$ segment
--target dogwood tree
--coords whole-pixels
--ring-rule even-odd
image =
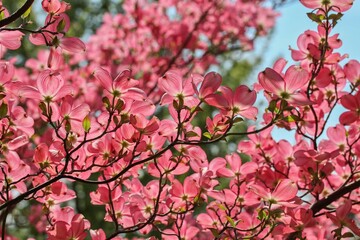
[[[299,36],[296,48],[291,48],[292,65],[282,58],[258,74],[258,82],[252,87],[241,85],[233,89],[222,84],[222,77],[217,73],[208,71],[210,66],[222,64],[216,56],[236,50],[248,51],[253,49],[255,39],[268,34],[274,26],[277,13],[259,1],[218,1],[128,0],[123,3],[124,14],[105,15],[102,25],[86,44],[82,40],[68,35],[71,24],[68,16],[69,4],[59,0],[42,0],[41,5],[46,17],[42,26],[33,29],[29,16],[34,0],[27,0],[15,13],[9,13],[5,1],[0,4],[0,41],[1,51],[0,72],[0,213],[2,239],[32,238],[63,239],[186,239],[338,239],[360,235],[356,220],[359,212],[360,131],[358,126],[360,115],[360,63],[337,51],[343,42],[335,32],[337,23],[353,4],[353,0],[299,1],[310,10],[307,17],[314,21],[315,30],[307,30]],[[210,159],[204,148],[228,139],[231,135],[239,138],[236,151]],[[25,66],[17,66],[16,51],[26,40],[41,49],[37,58],[25,59]],[[272,135],[275,126],[296,132],[293,144],[286,140],[275,141]],[[255,104],[258,94],[264,94],[267,102],[264,114],[260,114]],[[329,125],[335,106],[345,107],[336,126]],[[247,131],[236,131],[235,126],[249,120]],[[207,114],[206,122],[201,126],[197,119]],[[215,109],[210,115],[204,110],[208,105]]]

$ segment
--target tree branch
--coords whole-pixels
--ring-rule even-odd
[[[21,8],[20,8],[14,13],[8,17],[1,20],[0,21],[0,28],[5,26],[15,21],[23,15],[32,5],[34,1],[35,0],[27,0]]]
[[[333,202],[337,200],[346,194],[360,187],[360,181],[356,181],[351,184],[339,189],[336,191],[332,193],[327,197],[320,200],[314,204],[312,205],[311,210],[313,211],[313,215],[314,215],[327,206]]]

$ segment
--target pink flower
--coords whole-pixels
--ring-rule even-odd
[[[256,100],[256,93],[254,90],[250,90],[247,86],[243,85],[238,87],[233,91],[227,87],[220,87],[220,94],[213,94],[206,99],[206,102],[210,105],[214,106],[222,110],[223,114],[238,115],[242,116],[249,119],[255,120],[257,115],[258,111],[253,105]]]
[[[37,99],[41,100],[47,103],[53,102],[58,100],[73,92],[73,88],[69,85],[65,85],[64,80],[59,72],[54,72],[50,70],[43,70],[39,75],[36,82],[37,88],[28,85],[21,88],[23,97]]]
[[[279,181],[279,182],[275,188],[271,193],[262,186],[258,185],[252,185],[251,188],[254,192],[256,194],[263,198],[266,202],[267,201],[272,204],[280,205],[285,206],[294,207],[294,204],[289,203],[289,201],[296,197],[298,190],[296,183],[289,179],[284,179]]]
[[[308,105],[312,103],[305,95],[300,92],[301,88],[303,88],[308,83],[309,79],[309,73],[305,70],[300,67],[292,65],[288,68],[284,76],[284,77],[274,70],[270,68],[266,68],[264,71],[259,74],[258,78],[261,85],[267,93],[275,99],[281,99],[285,100],[290,103],[297,105]]]
[[[332,10],[339,12],[343,12],[348,10],[352,7],[354,0],[325,0],[327,1],[319,0],[300,0],[300,1],[304,6],[312,9],[316,9],[320,8],[324,9],[327,8],[332,7]]]
[[[42,191],[38,193],[38,201],[42,203],[45,203],[48,207],[52,207],[57,204],[65,202],[70,200],[76,198],[76,195],[74,191],[69,189],[68,188],[65,183],[61,182],[54,182],[49,189],[45,189]]]
[[[64,100],[61,104],[60,111],[59,113],[61,118],[60,119],[65,122],[68,122],[71,126],[72,131],[78,133],[82,133],[84,130],[82,124],[82,122],[86,116],[90,113],[90,107],[86,104],[82,103],[78,105],[75,103],[70,104],[68,101]]]
[[[143,100],[145,95],[143,91],[134,87],[138,85],[138,81],[131,79],[131,71],[127,69],[121,72],[113,79],[108,71],[100,67],[98,67],[94,70],[93,75],[96,79],[100,81],[101,84],[108,93],[115,97],[126,98],[136,100]]]
[[[359,85],[360,83],[360,63],[356,60],[350,60],[344,67],[344,71],[346,75],[347,79],[349,79],[351,83],[356,84],[354,85]]]
[[[162,96],[161,100],[161,104],[163,105],[168,104],[173,102],[173,100],[177,101],[180,105],[187,104],[187,100],[189,99],[193,99],[193,96],[195,92],[191,83],[191,79],[183,79],[183,77],[178,73],[174,71],[170,71],[166,73],[164,77],[159,80],[159,87],[166,93]]]
[[[349,110],[341,114],[339,119],[340,123],[344,125],[348,125],[358,120],[360,116],[360,92],[357,92],[354,96],[349,94],[342,97],[341,99],[341,103],[345,108]]]
[[[47,230],[49,240],[63,240],[74,239],[81,240],[85,239],[87,235],[87,231],[90,227],[90,222],[84,218],[84,216],[80,214],[75,214],[74,210],[70,207],[64,207],[66,208],[59,209],[54,212],[52,220],[53,222],[52,226]]]
[[[58,0],[42,0],[42,8],[47,12],[50,14],[59,14],[64,12],[70,9],[70,5],[67,3],[63,1],[61,2]]]
[[[216,229],[221,229],[222,227],[222,222],[226,221],[226,216],[220,211],[218,212],[211,208],[207,208],[207,209],[206,213],[202,213],[197,216],[197,222],[203,227],[201,228]],[[220,219],[219,217],[220,215]]]
[[[190,202],[192,202],[197,195],[198,193],[198,188],[196,187],[195,180],[190,177],[188,177],[184,179],[184,184],[181,184],[178,180],[174,180],[170,190],[171,197],[172,203],[171,205],[176,209],[181,208],[179,209],[185,208],[186,205]]]
[[[238,177],[239,179],[243,179],[245,178],[247,174],[254,173],[257,171],[258,167],[257,163],[251,162],[247,162],[243,164],[241,159],[239,155],[235,153],[234,154],[228,155],[225,158],[230,168],[221,168],[217,170],[217,175],[221,177],[226,177],[231,178]]]

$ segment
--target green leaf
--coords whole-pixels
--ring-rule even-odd
[[[337,236],[341,236],[341,234],[342,228],[340,227],[336,229],[331,232],[334,232],[334,235]]]
[[[269,105],[268,110],[273,113],[274,113],[277,108],[276,109],[277,101],[278,100],[272,100]]]
[[[319,15],[315,13],[309,12],[311,13],[307,13],[307,15],[309,18],[310,19],[315,22],[317,23],[321,23],[324,18],[324,15],[319,14]]]
[[[8,106],[7,104],[3,102],[0,107],[0,119],[1,119],[7,116],[8,110]]]
[[[210,133],[209,132],[205,132],[204,131],[203,136],[209,139],[213,138],[212,137]]]
[[[179,111],[180,109],[180,107],[177,101],[175,100],[173,100],[173,106],[176,111]]]
[[[190,132],[186,132],[185,136],[188,137],[195,137],[199,136],[196,132],[192,131],[188,131]]]
[[[122,114],[121,117],[121,123],[125,123],[129,122],[129,118],[130,119],[128,115],[126,114]]]
[[[118,110],[116,111],[121,112],[122,109],[124,105],[124,102],[120,99],[119,99],[116,104],[115,106],[115,110]]]
[[[233,123],[236,123],[243,122],[243,119],[240,117],[236,117],[233,121]]]
[[[102,101],[104,104],[106,109],[109,110],[111,105],[109,99],[107,97],[103,97],[102,100]]]
[[[198,106],[195,106],[191,108],[190,111],[192,113],[200,111],[202,111],[202,108]]]
[[[347,232],[345,233],[340,237],[345,238],[353,238],[356,236],[351,232]]]
[[[340,20],[343,16],[343,14],[339,12],[340,13],[334,14],[330,14],[329,19],[332,20],[336,20],[334,21]]]
[[[27,18],[31,12],[31,9],[33,8],[29,7],[25,12],[25,13],[22,14],[21,17],[23,19]]]
[[[268,214],[267,211],[266,211],[262,209],[263,210],[260,210],[258,214],[258,218],[259,220],[263,220],[267,218]]]
[[[63,18],[59,23],[57,27],[57,32],[63,32],[63,31],[65,27],[65,22]]]
[[[181,108],[181,110],[184,106],[184,98],[181,96],[178,97],[179,101],[179,108]]]
[[[39,104],[39,108],[41,109],[43,115],[46,116],[47,112],[47,108],[45,103],[44,102],[40,102]]]
[[[286,116],[284,119],[285,121],[290,123],[295,122],[295,119],[292,117],[295,115],[290,115],[292,116]]]
[[[219,233],[217,229],[214,229],[212,228],[210,229],[213,235],[213,236],[217,238],[219,235]]]
[[[235,228],[235,223],[233,219],[229,216],[226,216],[226,218],[233,228],[234,226]]]
[[[82,125],[85,132],[88,133],[91,127],[91,122],[89,116],[86,116],[83,120]]]
[[[115,124],[116,125],[120,124],[119,123],[119,118],[117,116],[113,116],[113,121]]]
[[[71,126],[70,121],[66,120],[65,123],[65,129],[68,134],[71,130]]]
[[[281,100],[280,107],[281,109],[285,110],[288,105],[288,102],[285,100]]]
[[[216,206],[220,207],[218,208],[224,211],[226,211],[227,210],[225,206],[223,204],[219,204]]]

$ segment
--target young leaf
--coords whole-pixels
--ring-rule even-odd
[[[65,123],[65,130],[68,134],[71,130],[71,126],[70,121],[66,120]]]
[[[30,15],[31,11],[31,7],[29,7],[21,16],[22,19],[25,19]]]
[[[0,107],[0,119],[4,118],[4,116],[5,118],[8,112],[8,106],[7,104],[3,102]]]
[[[82,125],[85,132],[89,132],[91,126],[91,122],[89,116],[86,116],[83,120]]]
[[[203,136],[209,139],[213,138],[212,137],[210,133],[209,132],[205,132],[204,131]]]

